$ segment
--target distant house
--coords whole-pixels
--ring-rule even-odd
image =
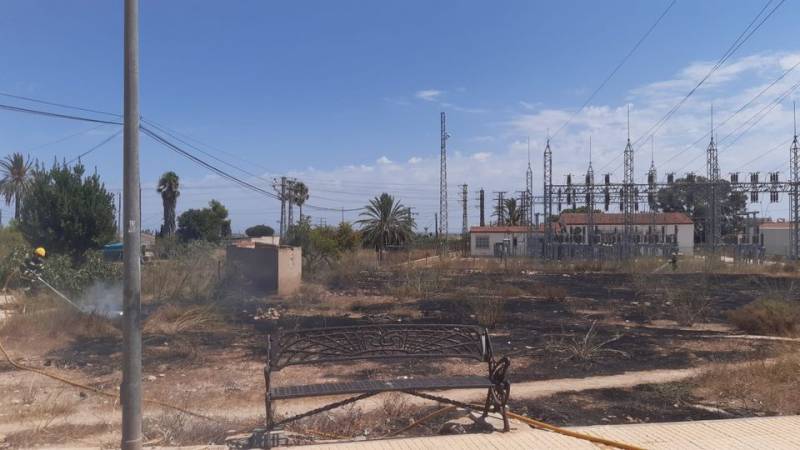
[[[694,223],[686,214],[677,212],[668,213],[638,213],[633,215],[634,243],[677,244],[680,252],[686,255],[693,255],[694,241]],[[595,243],[604,244],[615,244],[621,240],[624,229],[624,214],[620,213],[593,213]],[[559,240],[578,243],[588,243],[588,238],[587,228],[588,224],[588,213],[562,213],[559,218],[560,232]]]

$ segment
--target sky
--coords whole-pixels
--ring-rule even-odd
[[[630,107],[630,133],[636,149],[636,178],[643,181],[652,157],[661,178],[669,171],[704,173],[712,103],[722,172],[779,171],[786,179],[795,84],[800,82],[800,51],[795,32],[800,2],[786,1],[648,140],[650,128],[699,82],[769,1],[677,1],[641,45],[584,109],[580,108],[671,3],[667,1],[421,1],[387,2],[142,0],[140,10],[141,113],[144,119],[169,128],[207,153],[191,152],[256,185],[270,190],[274,176],[294,176],[310,185],[310,198],[304,211],[316,223],[338,224],[343,213],[312,208],[355,209],[385,190],[415,209],[419,229],[432,228],[439,201],[439,114],[447,113],[449,231],[461,230],[460,185],[468,184],[469,223],[477,223],[477,190],[514,192],[524,189],[529,139],[536,194],[542,191],[542,151],[549,132],[552,136],[555,182],[564,182],[564,175],[586,173],[591,135],[593,169],[619,181]],[[122,1],[0,0],[0,92],[117,113],[122,112]],[[155,186],[161,173],[172,169],[182,178],[178,212],[206,205],[214,197],[230,210],[234,232],[262,222],[277,228],[279,202],[233,185],[143,136],[141,140],[143,228],[158,229],[163,214]],[[120,128],[0,111],[0,156],[19,151],[45,162],[70,160],[117,133]],[[118,135],[80,160],[116,192],[122,185],[122,139]],[[779,204],[750,204],[750,209],[775,218],[788,216],[788,203],[784,197]],[[0,96],[0,104],[70,111]],[[358,211],[344,211],[345,221],[357,220]],[[1,205],[6,218],[13,208]],[[781,2],[772,0],[767,12]]]

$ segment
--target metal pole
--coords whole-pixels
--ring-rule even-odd
[[[122,382],[120,388],[122,411],[122,432],[121,449],[126,450],[140,450],[142,446],[142,401],[141,382],[142,374],[141,311],[140,204],[139,129],[138,78],[139,70],[138,39],[138,0],[125,0],[124,39],[124,103],[123,192],[124,202],[123,225],[123,266],[124,282],[123,305],[123,353]]]

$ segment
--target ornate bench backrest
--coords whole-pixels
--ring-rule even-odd
[[[286,366],[327,362],[370,359],[421,358],[467,358],[487,362],[491,360],[492,352],[488,334],[484,328],[466,325],[411,325],[390,324],[310,329],[304,329],[280,332],[275,340],[270,342],[270,365],[272,370],[279,370]]]

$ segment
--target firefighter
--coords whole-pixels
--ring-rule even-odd
[[[25,260],[21,272],[24,278],[32,284],[41,276],[42,270],[46,256],[46,250],[42,247],[37,247]]]
[[[670,258],[670,264],[673,271],[677,270],[678,257],[678,253],[677,251],[673,251]]]

